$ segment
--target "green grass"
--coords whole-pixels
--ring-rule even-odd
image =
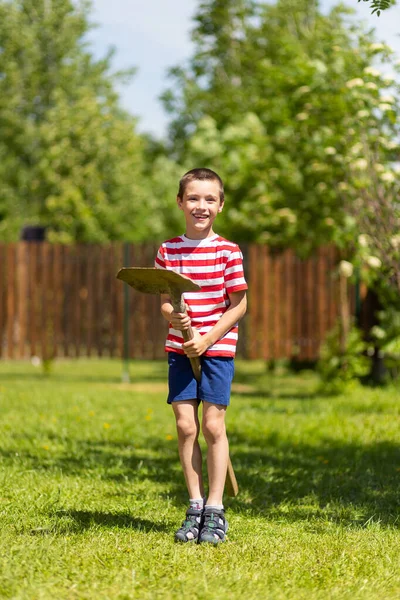
[[[265,374],[263,363],[237,363],[234,393],[227,417],[232,459],[241,490],[237,499],[225,499],[230,527],[228,542],[218,548],[173,544],[173,533],[182,520],[187,497],[177,456],[175,427],[171,409],[166,404],[166,363],[135,362],[131,366],[132,384],[121,384],[119,361],[84,360],[57,362],[50,377],[28,363],[3,362],[0,366],[0,513],[1,542],[0,597],[18,599],[236,599],[384,599],[400,597],[399,479],[400,475],[400,391],[358,388],[345,396],[331,397],[318,395],[315,375]]]

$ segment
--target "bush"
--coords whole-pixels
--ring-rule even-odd
[[[344,351],[341,347],[341,326],[339,321],[328,334],[320,350],[320,358],[317,364],[317,371],[321,378],[321,390],[325,393],[339,393],[343,391],[352,383],[367,375],[370,369],[370,359],[366,356],[367,344],[362,337],[362,332],[353,325],[350,329],[348,334]]]

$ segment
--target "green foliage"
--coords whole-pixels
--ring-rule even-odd
[[[339,393],[344,391],[348,386],[369,373],[370,360],[365,354],[368,346],[362,337],[362,333],[354,326],[352,326],[347,336],[345,348],[341,348],[341,327],[339,322],[327,336],[320,350],[320,358],[317,364],[317,370],[321,378],[321,389],[326,393]]]
[[[69,0],[0,0],[0,127],[2,134],[0,142],[0,233],[1,239],[15,239],[22,224],[29,222],[38,222],[47,226],[50,241],[69,241],[101,242],[118,239],[137,240],[146,235],[145,222],[147,215],[143,207],[145,184],[143,174],[143,158],[144,142],[135,132],[135,120],[120,109],[114,87],[118,77],[126,77],[128,73],[113,75],[111,71],[111,54],[96,62],[86,48],[85,35],[90,27],[88,18],[90,5],[85,1],[73,2]]]
[[[380,12],[386,10],[392,6],[394,2],[392,1],[394,0],[363,0],[365,2],[370,2],[371,14],[377,13],[377,16],[380,16]],[[359,2],[362,0],[357,0]]]
[[[278,246],[293,246],[303,254],[329,240],[341,246],[350,244],[357,233],[356,223],[345,210],[348,199],[357,187],[361,171],[363,142],[376,150],[378,162],[386,169],[398,145],[395,141],[399,130],[397,85],[389,75],[377,70],[376,65],[383,61],[397,69],[392,51],[351,20],[350,11],[342,6],[333,8],[328,15],[323,15],[315,2],[280,0],[274,5],[243,0],[208,0],[200,4],[193,36],[195,52],[189,64],[170,71],[174,84],[164,95],[164,102],[172,117],[170,135],[177,160],[184,165],[203,164],[219,170],[226,183],[228,202],[223,221],[225,233],[237,240],[255,240]]]
[[[390,306],[378,312],[379,324],[372,327],[370,334],[375,346],[379,348],[383,356],[385,366],[389,375],[394,379],[400,375],[400,311],[393,306]]]

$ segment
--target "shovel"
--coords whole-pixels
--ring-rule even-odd
[[[130,267],[120,269],[116,277],[123,281],[138,291],[146,293],[161,294],[169,294],[174,312],[186,313],[186,308],[184,300],[182,296],[184,292],[191,292],[198,291],[202,288],[189,278],[174,271],[154,268],[138,267]],[[238,485],[230,459],[228,457],[228,464],[226,484],[226,490],[229,495],[235,497],[238,493]],[[189,358],[194,375],[197,381],[200,381],[201,375],[201,363],[198,357]],[[182,331],[184,341],[190,341],[193,337],[193,332],[191,327]]]

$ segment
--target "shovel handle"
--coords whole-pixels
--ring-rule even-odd
[[[201,366],[200,359],[197,357],[189,357],[189,358],[191,365],[195,378],[198,382],[200,382],[201,376]],[[194,338],[193,333],[191,326],[189,329],[185,330],[182,331],[183,338],[185,342],[190,340]]]
[[[173,293],[175,292],[172,289],[170,294],[171,298],[171,301],[174,311],[180,313],[187,314],[186,306],[184,301],[182,295]],[[201,378],[201,365],[200,360],[197,356],[192,358],[189,358],[193,371],[195,378],[199,382]],[[183,338],[185,342],[190,340],[194,337],[192,328],[190,326],[189,329],[182,331]]]

